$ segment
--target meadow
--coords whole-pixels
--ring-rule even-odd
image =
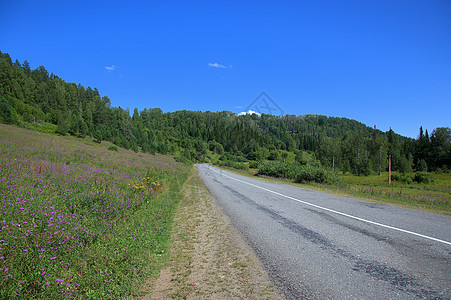
[[[98,144],[89,139],[57,136],[0,124],[0,195],[1,199],[0,220],[0,299],[22,298],[33,299],[77,298],[86,299],[115,299],[128,297],[140,289],[140,284],[159,272],[162,258],[168,246],[173,215],[179,199],[181,187],[187,176],[187,167],[167,156],[138,153],[122,149],[111,151],[112,144],[105,142]]]
[[[392,181],[390,185],[388,183],[388,172],[382,172],[381,175],[360,176],[350,175],[341,175],[344,185],[335,189],[344,191],[361,198],[374,201],[390,203],[410,208],[420,209],[433,212],[451,215],[451,173],[445,173],[441,174],[435,173],[428,173],[433,182],[423,184],[419,183],[405,183],[396,181]],[[331,190],[335,187],[329,187]]]

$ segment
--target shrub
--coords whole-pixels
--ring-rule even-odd
[[[410,174],[401,174],[403,175],[396,174],[392,174],[391,176],[391,180],[401,182],[405,184],[409,184],[413,183],[414,179],[413,178]]]
[[[295,164],[284,162],[263,162],[258,165],[258,174],[282,178],[293,179],[297,182],[306,182],[327,183],[331,184],[338,183],[339,179],[337,175],[330,170],[323,167],[309,165],[305,165],[301,166],[297,164]]]
[[[220,166],[224,166],[233,168],[248,171],[249,169],[249,164],[239,162],[224,160],[226,161],[219,161],[217,164]]]
[[[406,184],[410,184],[414,181],[413,180],[412,176],[408,174],[403,174],[405,175],[400,176],[400,181]]]
[[[108,150],[118,152],[118,148],[115,146],[112,146],[108,147]]]
[[[391,181],[400,181],[400,176],[397,174],[392,174],[391,177]]]
[[[177,163],[178,162],[182,163],[186,165],[191,165],[192,163],[192,161],[188,158],[184,156],[178,156],[174,157],[174,159]]]
[[[253,168],[254,169],[258,168],[259,162],[253,161],[249,163],[249,168]]]
[[[432,179],[430,175],[426,173],[422,172],[417,172],[412,180],[418,183],[427,183],[425,184],[432,182]]]
[[[319,167],[307,165],[302,166],[298,175],[295,180],[295,182],[306,182],[327,183],[331,184],[338,183],[339,179],[337,175],[330,170],[323,167]]]
[[[219,160],[226,161],[242,162],[246,162],[248,161],[245,157],[238,155],[234,155],[230,153],[224,153],[219,159]]]
[[[258,174],[263,175],[274,177],[293,179],[296,178],[300,170],[301,166],[295,164],[284,162],[262,162],[258,164]]]

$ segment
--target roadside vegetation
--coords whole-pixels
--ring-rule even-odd
[[[157,156],[120,149],[108,149],[108,143],[100,145],[88,139],[79,139],[45,134],[0,124],[0,196],[2,200],[0,215],[0,298],[53,299],[63,298],[116,299],[127,297],[148,277],[157,275],[161,266],[162,254],[167,251],[173,215],[178,202],[181,187],[187,175],[187,167],[166,156]]]
[[[348,196],[370,201],[388,203],[405,207],[444,214],[451,215],[451,173],[421,173],[401,174],[396,172],[392,174],[392,178],[400,178],[408,176],[413,179],[406,182],[399,180],[392,180],[390,185],[388,181],[388,172],[383,172],[379,175],[358,176],[351,174],[334,174],[332,170],[328,170],[320,167],[302,166],[297,166],[290,163],[279,163],[268,162],[257,165],[257,168],[251,168],[247,170],[232,168],[219,164],[216,165],[245,176],[258,176],[265,180],[269,180],[277,182],[297,185],[301,187],[322,191],[339,195]],[[311,174],[322,174],[320,175],[305,175],[305,169],[315,170]]]

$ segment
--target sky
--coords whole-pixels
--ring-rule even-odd
[[[298,115],[315,114],[353,119],[384,131],[391,129],[402,135],[417,138],[420,126],[431,131],[438,127],[451,127],[451,0],[398,0],[232,1],[42,1],[0,0],[0,50],[21,62],[27,60],[33,69],[43,65],[50,72],[66,81],[97,88],[102,96],[108,96],[113,106],[134,109],[160,107],[165,113],[180,110],[241,112],[248,109],[265,113]]]

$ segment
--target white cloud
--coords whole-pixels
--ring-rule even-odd
[[[250,110],[246,112],[241,112],[237,115],[239,116],[244,115],[249,115],[256,114],[257,116],[261,116],[261,114],[257,112]]]
[[[218,68],[229,68],[232,66],[228,66],[222,65],[218,63],[209,63],[208,66]]]
[[[112,66],[107,66],[103,67],[108,71],[111,72],[115,70],[117,67],[116,65],[110,65]]]

